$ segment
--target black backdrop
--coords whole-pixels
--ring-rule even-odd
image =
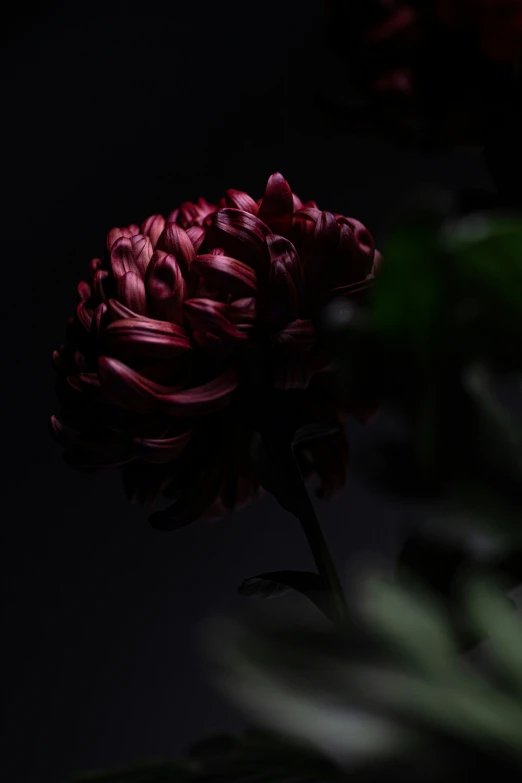
[[[268,499],[221,522],[162,535],[148,528],[145,512],[127,505],[117,479],[79,475],[66,468],[48,433],[48,417],[56,408],[51,350],[63,341],[65,322],[76,302],[75,284],[85,273],[89,260],[103,249],[106,231],[203,195],[214,200],[229,186],[260,196],[268,175],[280,169],[302,199],[313,198],[324,208],[359,217],[380,238],[386,225],[386,216],[417,183],[436,182],[455,187],[489,185],[482,161],[469,151],[426,160],[370,140],[349,138],[329,124],[312,102],[320,80],[335,79],[322,57],[320,0],[267,0],[263,2],[105,2],[93,0],[18,11],[7,20],[2,40],[3,224],[0,310],[4,333],[2,390],[4,613],[6,663],[3,667],[7,780],[19,783],[61,781],[72,771],[119,763],[139,756],[173,754],[203,733],[242,726],[243,720],[212,689],[196,652],[195,631],[203,617],[242,605],[234,590],[241,579],[264,570],[311,565],[298,525]],[[352,476],[342,497],[318,507],[339,566],[348,584],[353,556],[362,550],[391,561],[401,541],[401,510],[369,494]],[[365,429],[353,424],[354,458]],[[300,608],[301,598],[281,599]]]

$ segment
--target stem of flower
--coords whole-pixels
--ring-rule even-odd
[[[283,478],[292,504],[283,504],[299,519],[312,553],[316,566],[325,586],[331,593],[334,622],[342,628],[346,627],[348,616],[348,610],[342,586],[325,538],[293,451],[292,445],[275,432],[273,428],[264,431],[262,435],[264,444],[272,462],[277,468]]]

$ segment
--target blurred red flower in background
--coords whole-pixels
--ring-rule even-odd
[[[326,5],[329,29],[328,38],[336,58],[336,64],[328,63],[330,91],[325,94],[329,104],[341,106],[344,93],[345,119],[353,130],[384,132],[409,145],[435,149],[459,145],[482,145],[499,111],[512,96],[522,55],[522,0],[330,0]]]
[[[112,229],[107,236],[107,256],[91,260],[89,281],[78,284],[79,301],[74,318],[69,321],[67,343],[54,353],[62,411],[51,420],[53,436],[64,446],[67,462],[81,469],[122,468],[128,497],[151,508],[160,494],[174,501],[161,525],[178,526],[200,518],[215,518],[250,501],[259,491],[250,456],[250,442],[260,408],[276,404],[285,424],[293,430],[316,421],[338,425],[322,438],[295,449],[304,475],[319,477],[324,497],[343,486],[348,451],[341,423],[350,412],[364,420],[373,406],[340,406],[327,391],[331,365],[318,343],[313,322],[324,305],[336,296],[362,297],[381,260],[370,233],[358,220],[319,210],[315,202],[302,203],[279,173],[271,175],[263,198],[256,201],[245,193],[230,189],[215,207],[203,199],[185,203],[166,217],[154,214],[141,224]]]

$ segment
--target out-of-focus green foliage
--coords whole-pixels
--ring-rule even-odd
[[[375,281],[370,309],[362,311],[347,303],[335,303],[325,317],[323,333],[343,367],[342,393],[361,394],[378,387],[383,404],[391,404],[404,424],[404,437],[372,446],[369,460],[361,462],[361,470],[374,479],[384,476],[386,487],[401,495],[436,498],[474,510],[477,521],[492,521],[492,515],[482,513],[486,506],[495,507],[493,526],[509,529],[511,535],[520,536],[522,528],[518,521],[522,503],[522,422],[500,404],[495,391],[496,377],[512,377],[522,372],[522,222],[491,213],[458,219],[438,203],[420,207],[393,231],[385,247],[385,263]]]
[[[256,625],[227,621],[212,625],[205,648],[212,651],[216,680],[222,689],[255,720],[316,749],[340,765],[350,780],[396,780],[394,770],[401,769],[402,780],[461,780],[479,769],[504,781],[521,779],[522,763],[522,627],[496,580],[476,577],[461,582],[464,612],[471,627],[488,636],[488,667],[461,656],[445,608],[432,594],[371,577],[366,581],[359,606],[354,607],[350,629],[344,635],[337,630],[316,630],[285,623]]]

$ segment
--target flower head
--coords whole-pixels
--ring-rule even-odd
[[[160,493],[174,501],[175,516],[180,525],[200,517],[218,516],[247,502],[259,492],[250,457],[250,441],[260,407],[275,403],[293,430],[314,420],[339,423],[349,411],[364,418],[367,411],[346,406],[344,412],[329,396],[325,379],[331,367],[317,340],[313,321],[325,303],[337,296],[362,297],[380,261],[371,234],[358,220],[319,210],[315,202],[302,203],[279,173],[270,176],[263,198],[256,201],[244,192],[229,189],[215,206],[200,198],[195,204],[186,202],[166,217],[154,214],[142,223],[109,231],[105,257],[91,260],[89,280],[78,285],[79,300],[74,318],[70,320],[67,343],[54,353],[63,411],[51,421],[54,437],[65,446],[68,461],[80,469],[122,468],[127,492],[134,501],[153,505]],[[320,476],[323,494],[338,490],[346,460],[344,433],[331,431],[323,442],[310,443],[299,455],[304,474]]]
[[[361,0],[354,2],[338,0],[328,3],[330,28],[329,39],[341,63],[342,79],[339,89],[348,83],[354,92],[350,123],[355,128],[383,131],[409,145],[435,149],[458,145],[482,145],[499,109],[508,101],[522,57],[522,0]]]

